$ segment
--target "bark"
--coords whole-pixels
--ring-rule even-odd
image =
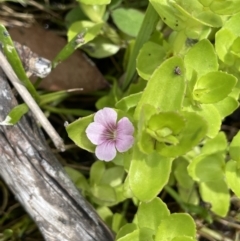
[[[33,117],[26,115],[15,126],[0,126],[0,175],[25,209],[35,222],[46,240],[51,241],[110,241],[114,240],[113,235],[110,231],[98,216],[92,207],[85,200],[72,183],[64,171],[62,167],[47,145],[42,133]],[[12,93],[4,73],[0,69],[0,121],[3,121],[11,109],[18,104]]]

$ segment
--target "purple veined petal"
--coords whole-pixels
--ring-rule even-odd
[[[117,114],[117,113],[114,109],[106,107],[101,110],[97,111],[94,117],[94,121],[101,124],[107,128],[110,129],[116,128]]]
[[[99,160],[108,161],[110,161],[114,159],[116,155],[116,150],[114,141],[107,141],[105,142],[104,142],[100,145],[97,146],[95,152],[96,155]]]
[[[120,139],[119,136],[116,141],[116,149],[120,152],[125,152],[131,148],[134,142],[134,137],[131,135],[121,135]]]
[[[134,127],[130,120],[126,117],[124,117],[118,121],[117,128],[117,134],[118,136],[122,134],[128,135],[132,135],[134,131]]]
[[[101,144],[106,141],[105,132],[106,134],[106,128],[102,125],[98,123],[94,122],[93,122],[89,124],[85,131],[86,134],[88,138],[94,145],[98,145]]]

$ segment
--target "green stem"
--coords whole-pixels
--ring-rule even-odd
[[[121,89],[125,90],[127,89],[131,82],[136,70],[136,59],[139,52],[139,51],[143,45],[150,37],[155,28],[157,23],[159,19],[159,16],[150,3],[149,2],[145,15],[144,19],[137,37],[131,54],[129,59],[127,68],[126,72],[126,76]]]

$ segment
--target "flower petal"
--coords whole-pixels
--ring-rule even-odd
[[[108,141],[104,142],[100,145],[97,146],[95,152],[96,155],[99,160],[108,161],[110,161],[114,159],[116,155],[116,151],[115,144],[113,141]]]
[[[105,127],[109,129],[110,128],[114,128],[116,125],[117,118],[117,114],[115,110],[111,108],[106,107],[96,112],[96,113],[94,117],[94,121],[101,124]]]
[[[117,128],[117,134],[118,136],[123,134],[128,135],[132,135],[134,131],[134,127],[130,120],[126,117],[124,117],[118,121]]]
[[[93,122],[89,124],[85,131],[86,134],[88,138],[94,145],[98,145],[103,143],[106,139],[104,134],[106,133],[106,128],[102,125],[98,123],[94,122]]]
[[[119,152],[125,152],[131,148],[134,142],[134,137],[131,135],[121,135],[121,136],[117,138],[116,143],[116,147]]]

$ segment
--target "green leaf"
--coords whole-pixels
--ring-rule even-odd
[[[181,109],[185,90],[184,67],[182,59],[176,56],[167,60],[160,65],[160,67],[155,70],[148,82],[148,83],[138,104],[135,113],[135,118],[138,118],[141,111],[143,105],[149,104],[162,111],[177,111]],[[181,71],[180,75],[175,73],[175,68],[178,67]]]
[[[14,125],[20,120],[22,116],[28,112],[28,110],[29,110],[27,105],[25,104],[20,104],[22,105],[18,105],[13,108],[9,113],[5,119],[1,122],[0,121],[0,125]]]
[[[174,237],[183,236],[195,237],[196,233],[196,229],[194,220],[192,219],[190,215],[181,213],[182,214],[178,213],[177,214],[173,214],[163,220],[162,221],[159,226],[156,234],[155,241],[161,241],[172,240]]]
[[[225,133],[224,132],[220,132],[212,139],[208,139],[201,150],[201,153],[204,154],[222,153],[225,153],[227,149],[228,145],[228,144]]]
[[[150,154],[146,155],[140,152],[136,146],[133,152],[133,156],[129,172],[129,181],[130,187],[133,193],[139,200],[144,201],[149,201],[153,199],[162,189],[168,181],[171,171],[172,159],[160,156],[158,153],[154,152]]]
[[[239,197],[240,197],[240,169],[238,167],[238,163],[235,161],[231,160],[227,162],[225,171],[226,173],[226,181],[229,188]]]
[[[67,26],[68,29],[74,22],[83,20],[87,20],[87,18],[80,7],[81,6],[76,6],[69,11],[67,13],[65,16],[65,22]]]
[[[89,42],[85,45],[83,45],[81,49],[82,49],[92,57],[97,58],[103,58],[111,56],[118,52],[120,48],[121,47],[115,44],[107,38],[99,35],[96,38]]]
[[[116,192],[115,192],[114,188],[113,188],[108,185],[95,185],[90,188],[90,189],[92,196],[93,194],[94,200],[93,198],[94,202],[95,202],[100,205],[114,205],[117,200]]]
[[[80,6],[86,16],[92,21],[98,23],[103,21],[103,19],[102,19],[106,10],[106,6],[105,4],[101,4],[100,6],[99,2],[97,5],[90,5],[90,3],[84,4],[83,2],[79,4],[81,5]]]
[[[91,186],[98,184],[102,183],[101,182],[102,177],[106,169],[105,164],[104,162],[100,161],[96,161],[96,163],[95,161],[91,167],[90,174],[90,185],[93,185]]]
[[[156,231],[158,227],[162,220],[163,220],[170,215],[170,213],[165,203],[163,203],[161,199],[157,197],[151,201],[146,203],[144,202],[142,202],[139,206],[137,213],[137,219],[138,227],[141,228],[145,227]]]
[[[230,51],[230,49],[233,43],[237,36],[230,30],[223,28],[216,33],[215,44],[216,51],[220,59],[221,60],[225,63],[231,66],[232,65],[234,64],[235,58]]]
[[[188,169],[189,175],[196,181],[200,182],[217,181],[223,179],[224,175],[224,173],[225,161],[223,156],[222,153],[216,153],[214,154],[209,154],[211,155],[206,154],[202,154],[193,159],[191,163],[189,164]]]
[[[189,163],[185,158],[181,157],[178,157],[174,162],[174,163],[176,166],[174,172],[175,177],[179,185],[187,189],[192,189],[194,183],[191,177],[188,175],[187,168],[189,164]]]
[[[223,22],[221,16],[219,16],[219,15],[207,10],[208,11],[204,11],[200,13],[196,16],[198,20],[199,20],[209,26],[217,28],[218,26],[218,28],[222,26]]]
[[[141,49],[137,58],[137,71],[138,73],[143,79],[148,80],[149,80],[152,74],[157,67],[163,62],[166,57],[166,51],[164,48],[164,47],[157,43],[152,41],[149,41],[145,43]]]
[[[8,32],[5,27],[1,24],[0,25],[0,40],[3,51],[7,59],[14,71],[20,81],[22,81],[25,86],[29,92],[33,97],[37,102],[39,97],[39,96],[30,80],[29,79],[26,74],[21,61],[16,50],[11,38]]]
[[[119,241],[141,241],[139,240],[140,230],[138,229],[136,230],[135,230],[132,232],[124,236],[119,238],[119,239],[116,240]]]
[[[193,106],[189,106],[186,108],[185,109],[189,111],[192,111],[204,118],[207,123],[207,131],[206,135],[211,138],[214,138],[218,133],[220,129],[222,123],[221,121],[221,117],[218,111],[214,105],[210,104],[203,104],[199,106],[201,107],[195,108]]]
[[[216,53],[215,53],[213,45],[211,44],[209,40],[205,39],[199,42],[192,47],[187,53],[184,59],[184,63],[186,67],[186,76],[188,80],[191,80],[193,72],[194,71],[196,71],[198,78],[212,71],[217,71],[218,69],[218,61]]]
[[[131,233],[130,233],[119,239],[116,240],[119,241],[146,241],[146,240],[150,241],[154,241],[153,238],[153,234],[154,236],[153,230],[145,228],[141,228],[143,229],[138,229],[134,231]]]
[[[210,182],[204,182],[200,183],[200,191],[202,198],[205,202],[209,202],[212,205],[211,210],[218,215],[222,217],[226,216],[229,209],[230,201],[230,196],[227,185],[226,184],[224,180],[219,180],[215,182],[214,181]]]
[[[140,92],[138,93],[132,94],[122,98],[121,100],[116,103],[116,108],[120,109],[126,112],[130,109],[136,106],[138,103],[142,95],[142,92]]]
[[[89,189],[89,185],[84,175],[82,174],[78,171],[70,167],[66,166],[64,168],[67,173],[77,188],[81,189],[82,191],[86,190],[87,192]]]
[[[105,184],[110,185],[110,186],[115,187],[121,184],[122,184],[125,173],[123,167],[116,166],[114,167],[108,168],[103,174],[100,182],[101,184]]]
[[[99,33],[103,25],[103,23],[99,23],[95,24],[91,22],[87,21],[80,21],[73,23],[70,27],[68,33],[68,37],[69,41],[58,54],[54,59],[52,63],[53,68],[54,68],[60,63],[66,59],[78,48],[84,44],[85,44],[95,38]]]
[[[238,38],[240,35],[239,25],[240,17],[240,13],[233,15],[224,25],[223,28],[219,30],[216,34],[215,45],[216,47],[216,51],[220,59],[225,63],[230,66],[235,64],[237,68],[238,66],[237,60],[239,60],[239,56],[235,56],[237,55],[233,53],[237,51],[233,48],[234,41],[235,41],[239,42]]]
[[[96,211],[101,218],[105,223],[106,224],[109,226],[111,226],[112,222],[113,214],[110,208],[109,208],[105,206],[100,206],[95,208],[96,210]]]
[[[113,216],[112,224],[111,228],[114,232],[118,232],[118,231],[126,222],[126,221],[123,215],[118,213],[115,213]]]
[[[85,131],[88,126],[93,120],[94,115],[93,114],[91,115],[86,117],[80,118],[67,126],[66,128],[69,138],[73,140],[75,144],[84,149],[90,152],[94,152],[95,150],[95,145],[93,145],[87,137]]]
[[[112,11],[112,17],[114,22],[119,29],[123,32],[133,37],[135,37],[137,36],[144,18],[144,14],[137,10],[133,9],[117,8],[117,9]]]
[[[177,137],[178,143],[174,144],[170,144],[162,142],[157,142],[155,143],[155,147],[156,151],[160,153],[162,155],[168,157],[176,157],[184,154],[188,151],[189,151],[201,141],[205,136],[207,132],[207,125],[203,118],[198,115],[199,114],[188,112],[183,112],[181,113],[185,121],[185,126],[178,135]]]
[[[110,0],[77,0],[78,2],[90,5],[99,5],[108,4],[112,1]]]
[[[237,109],[239,105],[238,101],[234,98],[230,96],[227,96],[227,97],[220,101],[214,104],[214,105],[218,111],[222,119],[223,119],[231,114]]]
[[[226,0],[222,1],[212,1],[212,2],[209,7],[215,13],[221,15],[232,15],[239,12],[240,10],[240,5],[238,1],[234,0]]]
[[[221,22],[219,16],[215,15],[210,12],[211,18],[208,16],[204,18],[201,16],[203,13],[203,7],[197,0],[187,1],[179,1],[155,0],[151,0],[152,5],[161,17],[164,22],[172,29],[179,32],[183,32],[187,37],[194,39],[198,39],[207,27],[203,25],[212,26],[218,26]]]
[[[237,78],[232,75],[222,72],[210,72],[200,77],[197,82],[194,89],[193,96],[194,94],[194,99],[200,102],[205,104],[214,103],[222,100],[229,95],[236,84],[237,82]]]
[[[124,225],[118,232],[116,236],[116,240],[118,240],[123,237],[130,233],[131,233],[135,230],[137,229],[137,225],[133,223],[128,223]]]
[[[229,152],[232,159],[237,162],[238,167],[240,167],[240,130],[234,137],[229,147]]]

